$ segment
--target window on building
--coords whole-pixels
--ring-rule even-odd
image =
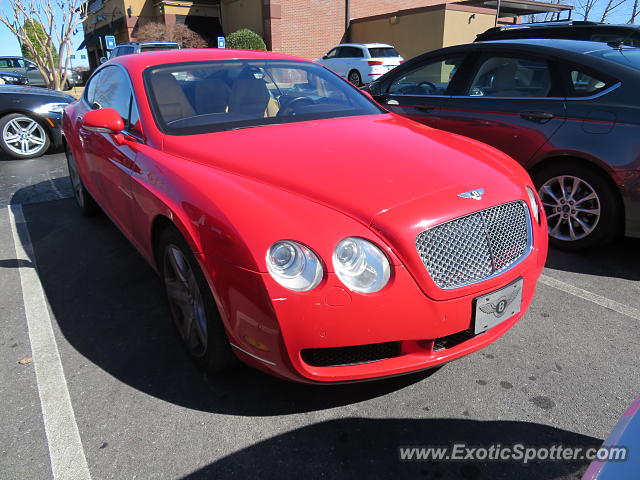
[[[457,70],[465,57],[461,55],[429,62],[421,65],[395,80],[389,87],[388,93],[398,95],[445,95],[450,84]]]

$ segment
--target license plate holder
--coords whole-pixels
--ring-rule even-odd
[[[508,285],[490,293],[474,298],[474,309],[473,328],[474,334],[478,334],[483,333],[497,325],[519,313],[521,309],[523,282],[523,278],[519,278]]]

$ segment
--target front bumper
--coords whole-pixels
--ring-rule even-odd
[[[537,281],[546,259],[546,241],[534,249],[522,262],[499,277],[500,286],[496,287],[496,282],[480,282],[472,293],[453,299],[438,301],[426,296],[404,266],[395,266],[391,282],[380,292],[364,295],[348,291],[333,273],[329,273],[321,285],[310,292],[295,292],[282,288],[266,273],[258,273],[224,265],[210,257],[202,256],[207,271],[229,270],[219,276],[236,279],[223,291],[214,292],[221,308],[231,342],[238,356],[247,363],[262,370],[293,381],[311,383],[349,382],[402,374],[435,367],[483,348],[501,336],[523,316],[534,295]],[[498,289],[518,278],[524,279],[521,312],[479,335],[466,334],[471,327],[474,298]],[[309,364],[306,353],[313,349],[337,349],[344,347],[382,344],[384,349],[391,341],[398,349],[392,358],[341,366],[322,366]]]

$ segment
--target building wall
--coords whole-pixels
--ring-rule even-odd
[[[445,10],[443,6],[431,10],[403,15],[386,16],[377,18],[354,21],[351,26],[351,41],[358,43],[371,43],[376,42],[387,43],[396,47],[401,56],[408,59],[424,52],[442,47],[445,22]]]
[[[345,31],[345,9],[343,1],[329,0],[316,0],[312,2],[305,0],[280,0],[279,4],[275,4],[273,0],[269,3],[271,29],[270,36],[271,50],[299,56],[310,59],[320,57],[331,48],[342,41]]]
[[[264,37],[264,33],[262,4],[262,0],[221,0],[222,25],[225,36],[242,28],[247,28],[255,32]]]
[[[445,17],[443,37],[443,47],[468,43],[472,43],[475,39],[476,35],[485,31],[495,26],[495,14],[491,12],[482,13],[478,11],[474,12],[469,11],[453,10],[453,5],[445,10]]]

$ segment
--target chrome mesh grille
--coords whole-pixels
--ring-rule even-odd
[[[467,215],[433,227],[421,232],[416,238],[416,248],[429,274],[439,288],[450,289],[477,282],[501,273],[516,263],[528,253],[531,247],[531,232],[528,208],[524,202],[517,201],[496,206]]]

